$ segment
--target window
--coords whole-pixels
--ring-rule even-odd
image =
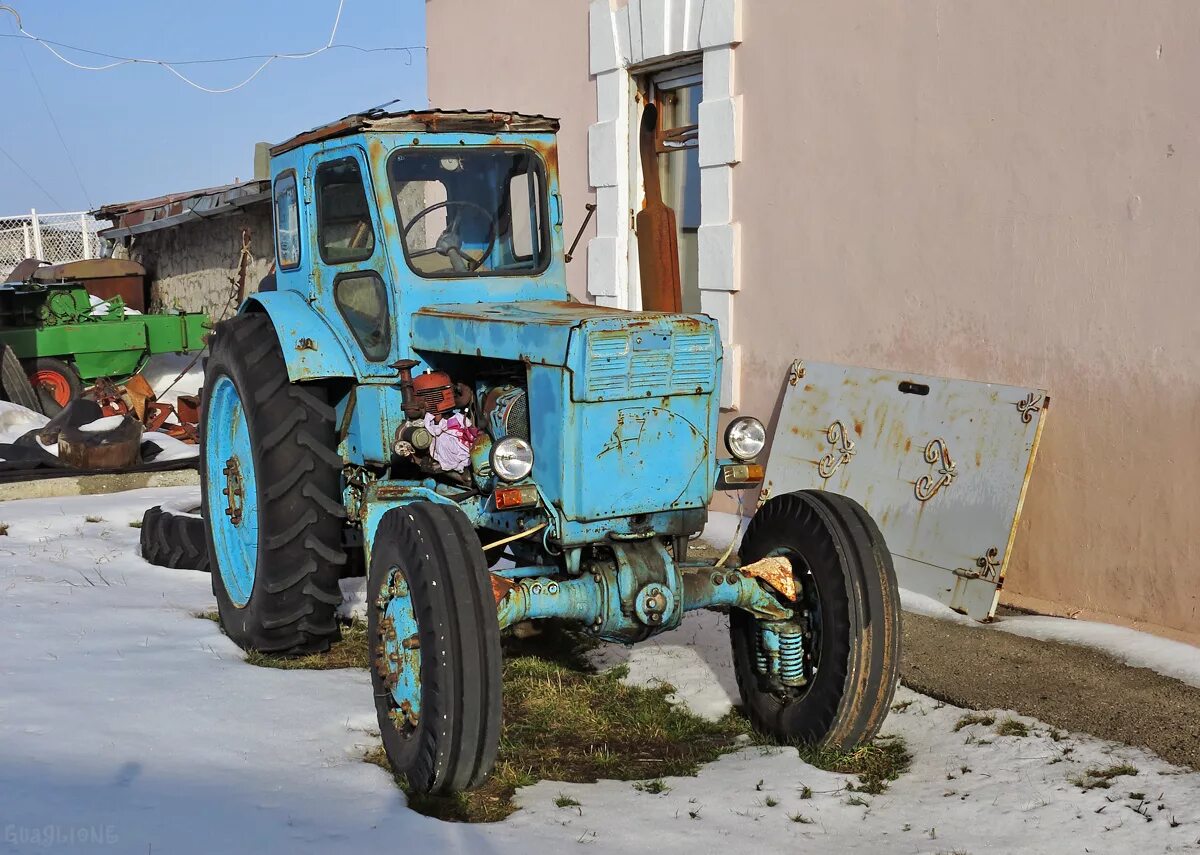
[[[546,192],[544,171],[540,158],[530,149],[487,147],[467,149],[402,149],[393,154],[387,167],[405,252],[410,267],[423,278],[537,274],[549,264],[549,235],[546,219]]]
[[[290,170],[281,175],[275,182],[274,199],[274,208],[277,252],[279,266],[283,269],[292,269],[299,266],[301,259],[301,247],[299,229],[299,214],[297,189],[295,172]]]
[[[343,274],[336,279],[334,285],[334,302],[368,359],[378,362],[386,358],[390,349],[390,327],[386,288],[380,276],[372,271]]]
[[[365,261],[374,253],[375,237],[371,221],[370,207],[357,160],[353,156],[320,164],[316,173],[316,193],[318,228],[318,242],[322,259],[329,264]]]
[[[699,255],[698,232],[700,224],[700,172],[698,154],[699,135],[698,116],[703,84],[701,66],[694,64],[670,69],[653,76],[646,84],[647,95],[659,109],[659,126],[655,136],[664,202],[676,212],[678,252],[680,260],[681,302],[684,312],[699,312],[701,308],[699,282]]]

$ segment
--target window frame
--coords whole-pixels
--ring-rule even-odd
[[[320,161],[313,174],[315,241],[321,261],[328,266],[334,266],[348,264],[358,264],[369,261],[375,254],[379,242],[371,207],[373,192],[369,179],[369,170],[364,170],[358,158],[352,152],[343,155]],[[365,255],[335,259],[331,260],[326,254],[323,235],[321,171],[346,162],[351,162],[359,173],[360,185],[366,205],[366,221],[371,230],[372,241],[369,250]]]
[[[299,184],[296,169],[290,168],[278,173],[272,185],[272,215],[275,234],[276,263],[279,269],[287,271],[298,269],[302,265],[304,256],[300,206]],[[297,239],[296,244],[297,253],[295,263],[290,265],[282,262],[281,251],[282,243],[279,238],[278,200],[279,186],[281,182],[290,179],[294,196],[293,209]]]
[[[487,151],[517,152],[531,156],[542,192],[539,201],[539,236],[542,242],[543,256],[540,266],[521,270],[501,271],[491,270],[481,273],[450,271],[444,274],[431,274],[421,271],[413,264],[404,235],[407,224],[401,216],[396,185],[391,165],[395,158],[405,153],[440,156],[440,148],[433,146],[409,145],[397,147],[389,155],[385,166],[388,183],[388,191],[399,229],[399,243],[408,269],[421,279],[433,282],[458,279],[467,280],[498,278],[530,278],[542,275],[551,266],[553,259],[553,249],[550,222],[549,198],[551,193],[545,161],[534,147],[516,144],[506,145],[467,145],[454,147],[452,151],[457,154],[465,152]]]

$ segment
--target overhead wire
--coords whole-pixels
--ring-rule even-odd
[[[328,39],[324,45],[311,51],[295,53],[279,53],[208,59],[168,61],[161,59],[122,56],[84,48],[42,38],[25,30],[18,12],[8,4],[0,4],[0,12],[8,12],[14,17],[20,35],[4,35],[11,38],[25,38],[39,43],[59,60],[76,69],[88,71],[103,71],[131,64],[155,65],[163,68],[187,84],[201,91],[212,94],[225,94],[244,87],[276,60],[285,59],[306,59],[331,50],[350,49],[362,52],[401,51],[407,52],[410,64],[412,51],[426,49],[422,46],[393,46],[378,48],[363,48],[357,45],[334,44],[344,6],[345,0],[339,0],[335,18]],[[261,58],[261,63],[244,79],[229,87],[213,88],[201,84],[179,71],[175,66],[243,61]],[[56,47],[111,59],[113,62],[97,65],[87,65],[75,62],[62,54]]]
[[[23,59],[40,97],[44,107],[78,183],[81,191],[88,204],[89,209],[95,207],[87,189],[75,160],[65,140],[60,127],[32,65],[24,49],[24,45],[20,45],[20,52]]]
[[[35,186],[60,210],[65,207],[6,150],[0,145],[0,154],[2,154]]]

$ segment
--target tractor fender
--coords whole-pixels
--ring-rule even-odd
[[[258,293],[247,299],[239,310],[239,314],[263,312],[271,319],[282,350],[289,380],[293,382],[338,377],[355,377],[355,371],[351,361],[326,320],[309,304],[299,292],[285,290]]]

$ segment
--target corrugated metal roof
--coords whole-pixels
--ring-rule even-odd
[[[469,132],[484,133],[517,132],[558,132],[559,119],[544,116],[489,110],[433,110],[388,112],[378,108],[364,113],[352,114],[341,119],[299,134],[271,148],[269,153],[276,155],[292,150],[304,144],[366,131],[393,132]]]
[[[176,226],[186,222],[220,216],[269,199],[270,182],[266,180],[252,180],[244,182],[161,196],[148,199],[106,205],[91,213],[97,218],[110,220],[115,225],[99,232],[101,237],[112,239]]]

